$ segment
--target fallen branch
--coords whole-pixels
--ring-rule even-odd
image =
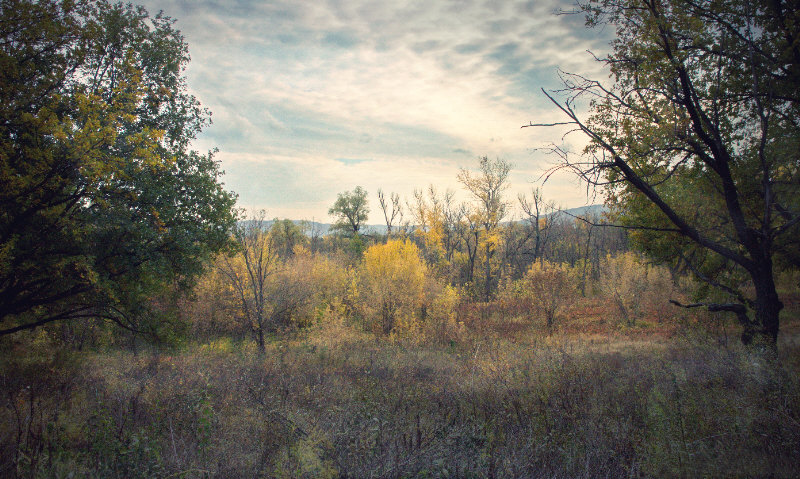
[[[721,312],[726,311],[735,313],[740,323],[741,324],[746,327],[754,325],[754,322],[749,319],[747,315],[747,310],[744,305],[737,303],[701,303],[683,304],[670,298],[669,302],[680,307],[689,309],[699,307],[707,307],[709,312]]]

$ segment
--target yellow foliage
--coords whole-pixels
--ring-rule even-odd
[[[223,337],[212,340],[205,344],[201,344],[198,348],[198,354],[225,355],[232,353],[236,348],[236,346],[231,338],[223,336]]]
[[[647,310],[654,310],[664,306],[668,298],[676,289],[666,268],[662,266],[649,265],[642,262],[639,256],[632,252],[627,252],[613,257],[609,255],[605,260],[603,265],[599,283],[602,294],[612,300],[617,307],[622,318],[628,325],[634,325],[638,319],[642,318]]]
[[[465,330],[463,322],[458,321],[456,312],[456,308],[461,300],[461,295],[458,289],[450,285],[446,285],[433,299],[430,304],[428,311],[428,316],[424,325],[427,336],[438,342],[442,343],[458,340]]]
[[[292,317],[293,322],[299,326],[306,326],[317,320],[324,318],[330,310],[338,308],[341,303],[341,299],[346,295],[347,281],[348,283],[347,271],[342,265],[331,259],[317,255],[313,255],[301,246],[295,246],[295,258],[287,262],[283,276],[288,281],[294,281],[303,285],[300,289],[304,290],[308,298],[294,313]]]
[[[574,294],[577,283],[575,270],[566,264],[553,263],[546,261],[534,262],[526,273],[520,284],[523,294],[528,294],[532,297],[535,308],[545,319],[548,327],[552,326],[556,316],[565,305],[570,295]]]
[[[424,300],[424,288],[427,266],[421,258],[417,246],[407,240],[391,240],[385,244],[373,245],[366,251],[358,273],[357,292],[358,302],[365,317],[374,329],[381,330],[386,334],[390,333],[395,326],[396,320],[402,318],[402,325],[413,326],[411,319],[416,315]]]
[[[339,472],[330,459],[324,459],[324,450],[330,446],[325,439],[320,437],[316,433],[311,436],[301,438],[286,446],[278,455],[278,459],[273,471],[274,477],[281,478],[311,477],[324,479],[339,477]]]

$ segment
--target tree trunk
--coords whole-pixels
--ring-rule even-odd
[[[771,265],[763,270],[752,276],[756,293],[756,298],[754,306],[754,320],[751,328],[745,327],[741,339],[744,344],[751,344],[754,340],[758,343],[776,344],[779,330],[779,315],[784,305],[779,299],[773,277]]]
[[[265,354],[265,345],[263,328],[259,327],[257,331],[257,340],[259,352],[261,355]]]
[[[382,324],[383,333],[386,335],[390,334],[393,328],[394,324],[393,311],[395,309],[386,303],[383,303],[381,310]]]
[[[587,266],[589,261],[589,257],[593,227],[594,226],[590,226],[588,230],[588,234],[587,238],[586,249],[583,260],[581,280],[580,284],[581,296],[586,298],[586,291],[585,293],[586,284],[586,280]]]
[[[485,301],[490,301],[491,295],[491,255],[490,246],[487,242],[485,250],[486,257],[485,270]]]
[[[474,249],[470,248],[468,243],[467,247],[469,263],[467,282],[472,283],[474,279],[475,262],[477,254],[477,243]]]

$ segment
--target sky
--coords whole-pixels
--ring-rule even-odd
[[[411,199],[414,190],[434,185],[440,192],[451,188],[462,201],[469,198],[456,179],[461,168],[476,170],[480,157],[501,158],[513,165],[506,196],[509,201],[537,186],[542,188],[545,198],[570,208],[603,201],[600,197],[587,196],[587,189],[567,173],[558,173],[542,184],[542,176],[557,160],[540,149],[555,144],[579,152],[585,140],[575,133],[564,138],[564,128],[519,128],[529,122],[544,123],[564,120],[540,90],[559,87],[558,69],[602,79],[608,77],[587,51],[600,54],[608,50],[608,32],[585,29],[582,15],[555,15],[556,11],[574,9],[568,0],[383,1],[361,0],[268,1],[248,0],[147,0],[143,3],[152,15],[161,10],[174,19],[189,46],[191,61],[186,72],[189,89],[212,114],[213,125],[200,134],[193,147],[201,152],[218,147],[225,188],[239,194],[238,206],[250,210],[265,209],[269,217],[332,222],[327,212],[339,193],[361,186],[369,192],[372,225],[383,221],[377,198],[377,189]]]

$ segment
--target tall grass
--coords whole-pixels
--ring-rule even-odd
[[[676,338],[656,341],[587,337],[565,334],[476,335],[447,343],[380,339],[333,319],[292,337],[271,341],[261,357],[250,342],[238,342],[225,338],[170,353],[155,351],[134,356],[120,350],[77,356],[48,346],[42,339],[24,353],[4,356],[0,384],[0,477],[647,477],[796,476],[800,462],[800,349],[795,341],[782,344],[780,362],[770,362],[736,346]]]

